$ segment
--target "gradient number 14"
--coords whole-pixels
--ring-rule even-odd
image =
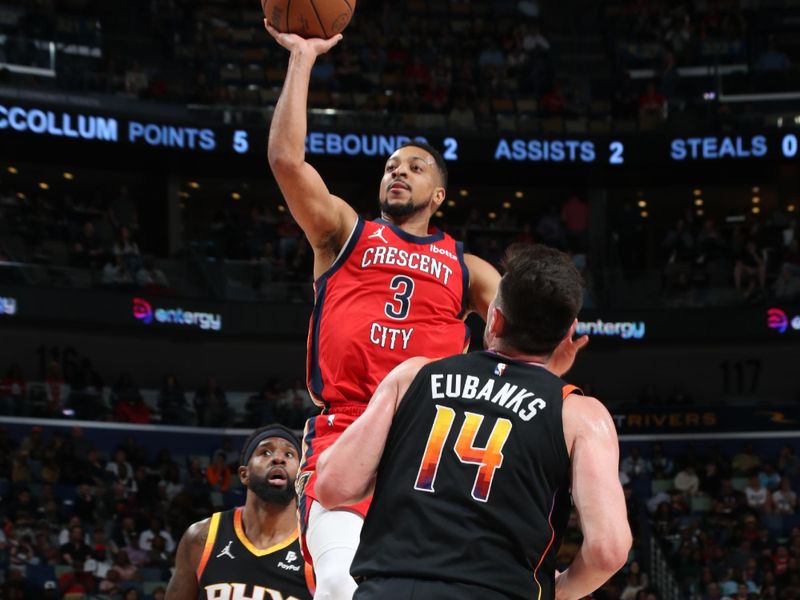
[[[485,448],[475,447],[475,439],[484,419],[484,415],[466,412],[462,426],[454,446],[454,451],[462,463],[478,465],[478,470],[471,494],[473,499],[482,502],[487,502],[491,491],[491,486],[496,470],[501,467],[503,460],[502,450],[512,429],[512,423],[508,419],[497,418]],[[430,432],[414,489],[425,492],[434,493],[434,486],[444,447],[456,417],[456,412],[452,408],[436,405],[436,416]]]

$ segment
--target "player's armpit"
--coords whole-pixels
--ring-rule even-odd
[[[174,573],[170,580],[166,591],[165,600],[195,600],[198,596],[198,577],[197,573],[202,557],[209,531],[210,519],[206,519],[190,526],[184,534],[181,539],[176,552],[176,564]]]
[[[489,306],[496,295],[501,277],[497,270],[490,264],[484,260],[472,254],[464,254],[464,261],[469,273],[469,308],[478,314],[482,319],[486,320]]]

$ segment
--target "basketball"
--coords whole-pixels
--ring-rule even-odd
[[[264,13],[269,23],[277,30],[286,33],[293,33],[305,38],[319,38],[328,39],[343,31],[352,18],[356,0],[287,0],[261,0]]]

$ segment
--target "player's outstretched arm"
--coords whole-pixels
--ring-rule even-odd
[[[563,427],[572,465],[572,495],[584,537],[580,550],[569,568],[556,577],[556,600],[577,600],[595,591],[625,564],[632,542],[624,495],[619,479],[619,445],[613,420],[604,406],[596,398],[571,395],[563,402]]]
[[[465,254],[463,258],[469,274],[469,309],[477,314],[486,321],[488,309],[497,292],[501,277],[497,270],[488,262],[472,254]]]
[[[268,158],[271,169],[293,216],[304,232],[315,250],[330,250],[334,257],[345,242],[357,218],[355,211],[343,200],[331,194],[318,172],[305,161],[305,139],[307,132],[307,102],[311,71],[318,56],[328,51],[341,40],[341,34],[327,40],[319,39],[305,39],[294,34],[280,33],[264,21],[267,30],[280,45],[290,51],[289,65],[283,88],[275,109],[270,127],[268,147]]]
[[[372,493],[376,474],[395,413],[410,384],[429,359],[421,357],[415,357],[404,362],[391,371],[376,389],[365,412],[351,425],[344,432],[334,444],[320,455],[317,464],[317,476],[315,491],[322,506],[329,509],[356,503]]]
[[[210,519],[206,519],[190,526],[180,540],[176,554],[176,565],[175,570],[170,580],[166,591],[165,600],[196,600],[198,596],[198,580],[197,571],[201,561],[209,529]]]

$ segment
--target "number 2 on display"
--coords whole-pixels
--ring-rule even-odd
[[[472,490],[471,495],[476,501],[487,502],[491,491],[492,483],[496,470],[500,468],[503,462],[502,450],[512,429],[512,422],[501,417],[496,420],[485,447],[481,448],[474,445],[477,434],[484,420],[484,415],[469,412],[465,412],[464,421],[454,446],[454,450],[461,463],[478,465],[478,470]],[[434,486],[445,443],[455,420],[456,412],[452,408],[436,405],[436,416],[430,432],[414,489],[434,494]]]

